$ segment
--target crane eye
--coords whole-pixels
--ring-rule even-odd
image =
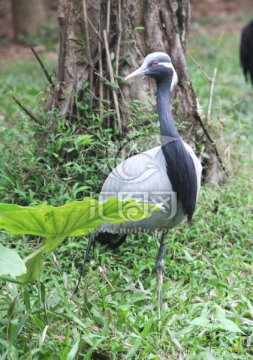
[[[159,62],[157,61],[153,61],[152,66],[158,66],[159,64]]]

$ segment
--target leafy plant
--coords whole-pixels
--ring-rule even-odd
[[[19,287],[14,283],[4,282],[0,285],[0,357],[4,359],[87,359],[120,360],[124,359],[157,360],[162,359],[213,360],[253,360],[253,318],[252,295],[253,269],[252,236],[253,232],[252,209],[252,116],[253,110],[252,89],[245,84],[238,61],[239,29],[244,21],[252,15],[238,12],[226,17],[226,21],[217,14],[214,21],[204,18],[205,27],[199,25],[200,21],[193,23],[187,49],[210,76],[215,66],[219,69],[214,89],[212,120],[211,124],[215,140],[229,171],[228,182],[218,189],[208,186],[202,186],[192,226],[183,223],[169,233],[166,251],[163,293],[164,297],[164,307],[159,332],[157,318],[155,258],[157,254],[158,240],[155,236],[129,236],[125,243],[115,252],[99,245],[95,247],[92,259],[85,267],[85,274],[80,284],[78,296],[73,294],[80,268],[87,241],[67,237],[55,251],[43,254],[44,265],[39,280]],[[62,120],[46,147],[42,147],[36,135],[38,128],[31,124],[30,120],[16,108],[8,95],[12,91],[36,112],[40,110],[36,96],[45,85],[43,77],[34,62],[27,59],[14,65],[8,63],[0,69],[1,82],[0,147],[1,152],[0,185],[1,202],[15,202],[21,205],[46,202],[56,206],[75,199],[81,199],[91,191],[97,193],[105,176],[99,166],[108,163],[108,145],[116,142],[118,135],[105,126],[113,114],[111,110],[102,117],[95,117],[89,106],[89,101],[80,102],[80,133],[76,128],[72,132],[68,123]],[[157,132],[155,115],[147,118],[140,103],[136,102],[131,110],[127,139],[138,139]],[[204,113],[209,95],[207,81],[198,67],[187,57],[190,77]],[[2,230],[1,243],[8,243],[10,250],[17,249],[21,257],[25,258],[30,252],[31,243],[22,235],[14,236]],[[80,140],[79,135],[92,135],[84,145]],[[225,26],[228,21],[234,26],[228,32]],[[39,136],[45,134],[43,127]]]
[[[5,275],[9,275],[14,277],[16,276],[20,276],[26,272],[26,268],[24,263],[18,254],[13,250],[3,246],[0,243],[0,276]]]
[[[83,236],[92,232],[103,222],[117,223],[130,220],[134,221],[152,216],[147,210],[157,209],[156,205],[149,205],[137,202],[132,199],[121,201],[116,198],[112,197],[103,202],[99,202],[91,198],[86,198],[81,202],[74,201],[59,207],[55,207],[43,204],[32,207],[23,207],[10,204],[0,204],[0,228],[8,231],[16,235],[22,235],[27,234],[41,237],[45,239],[37,249],[24,260],[27,269],[26,274],[20,276],[24,271],[24,267],[20,259],[9,250],[2,247],[0,249],[2,251],[0,260],[5,261],[0,268],[0,275],[10,274],[11,275],[19,275],[18,280],[23,283],[31,282],[37,279],[41,271],[42,265],[42,255],[47,252],[52,251],[62,243],[66,236]],[[16,269],[11,270],[6,264],[10,255],[13,264],[17,259]]]

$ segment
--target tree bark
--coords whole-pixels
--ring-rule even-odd
[[[13,18],[14,36],[17,41],[20,35],[30,35],[35,34],[39,27],[45,23],[45,11],[44,7],[43,0],[12,0],[12,12]]]
[[[135,68],[139,67],[146,55],[155,51],[164,51],[170,55],[174,66],[177,72],[179,81],[173,95],[173,102],[174,116],[184,139],[194,145],[196,150],[207,155],[204,160],[206,178],[215,183],[219,183],[223,177],[224,171],[219,155],[215,146],[205,128],[205,123],[198,113],[196,98],[188,74],[187,66],[184,55],[190,19],[190,0],[78,0],[74,1],[66,0],[60,0],[59,11],[60,37],[60,45],[58,69],[58,85],[54,95],[52,106],[59,108],[62,114],[72,120],[75,109],[74,103],[81,94],[82,85],[89,80],[89,88],[93,96],[93,105],[97,106],[100,115],[110,107],[116,108],[115,123],[124,134],[127,124],[127,106],[134,98],[146,102],[148,93],[155,100],[155,85],[152,79],[146,78],[145,80],[132,82],[131,86],[123,81],[123,77]],[[201,138],[196,137],[199,132],[203,134]]]

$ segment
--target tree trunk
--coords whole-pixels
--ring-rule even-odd
[[[45,23],[45,11],[44,7],[43,0],[12,0],[12,9],[13,19],[14,35],[16,40],[21,35],[31,35],[35,33],[41,25]]]
[[[147,54],[156,51],[165,51],[171,56],[173,64],[177,72],[179,81],[173,96],[173,102],[174,116],[178,125],[180,124],[181,134],[186,141],[192,143],[199,151],[208,155],[205,160],[206,177],[214,183],[219,183],[224,175],[224,170],[216,148],[205,128],[203,120],[198,113],[196,99],[189,77],[184,54],[186,46],[190,15],[190,0],[78,0],[74,1],[66,0],[60,0],[59,11],[60,37],[60,45],[58,69],[58,85],[54,94],[52,106],[59,108],[62,114],[72,120],[76,99],[73,95],[80,96],[83,83],[89,81],[89,86],[100,115],[109,107],[114,107],[116,123],[122,134],[126,129],[127,123],[126,116],[128,104],[135,98],[145,102],[148,93],[155,100],[155,85],[152,79],[146,78],[145,80],[132,82],[131,86],[122,80],[125,75],[140,65]],[[197,138],[198,132],[203,134],[201,138]]]

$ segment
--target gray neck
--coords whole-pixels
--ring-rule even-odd
[[[170,83],[164,79],[157,82],[157,104],[160,123],[162,149],[166,164],[167,175],[171,183],[173,191],[177,193],[178,202],[181,202],[183,210],[189,221],[191,220],[195,207],[197,192],[197,182],[195,166],[191,157],[186,150],[175,125],[170,105]]]
[[[157,105],[160,123],[160,128],[162,140],[162,145],[163,145],[169,141],[170,141],[170,138],[175,138],[180,139],[180,136],[174,122],[170,104],[171,98],[170,85],[166,82],[158,82],[157,87]]]

